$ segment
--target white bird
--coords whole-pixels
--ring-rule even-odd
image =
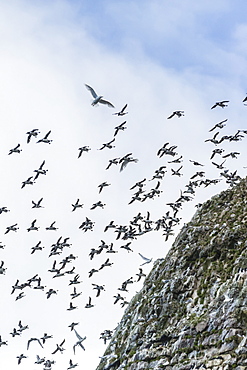
[[[151,259],[145,257],[140,253],[138,253],[142,258],[145,262],[142,264],[141,265],[141,266],[149,263],[152,261],[152,257]]]
[[[101,94],[100,96],[96,94],[95,90],[91,87],[89,85],[85,84],[86,88],[90,91],[94,99],[92,103],[90,104],[93,106],[94,106],[98,103],[104,104],[109,106],[110,107],[114,108],[114,105],[108,101],[103,99],[102,100],[103,96]]]
[[[78,339],[78,341],[74,344],[73,349],[75,355],[75,347],[79,345],[85,352],[85,349],[83,345],[82,346],[82,342],[86,339],[86,335],[85,337],[81,337],[75,329],[74,330],[74,331]]]

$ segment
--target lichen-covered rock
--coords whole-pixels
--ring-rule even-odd
[[[113,337],[97,370],[118,369],[135,370],[154,369],[176,370],[205,369],[218,370],[247,369],[247,180],[244,179],[235,187],[223,192],[203,204],[197,211],[191,221],[183,227],[173,246],[165,259],[157,260],[142,289],[131,301]]]

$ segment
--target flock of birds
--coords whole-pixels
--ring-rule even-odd
[[[120,248],[116,249],[113,242],[107,243],[102,239],[99,245],[95,248],[91,248],[88,256],[89,260],[95,260],[97,255],[106,254],[105,262],[88,271],[88,279],[97,276],[102,270],[113,266],[111,256],[121,250],[127,253],[133,253],[133,244],[136,239],[148,233],[155,231],[160,231],[166,242],[174,233],[174,229],[181,221],[179,213],[185,203],[193,200],[198,187],[206,187],[216,184],[223,179],[231,187],[241,179],[236,170],[232,172],[225,167],[227,160],[239,158],[240,152],[232,151],[226,153],[220,145],[224,142],[232,142],[241,141],[247,134],[247,130],[240,129],[231,135],[221,135],[222,129],[227,125],[227,118],[212,127],[208,132],[213,132],[213,136],[205,141],[212,143],[214,147],[210,155],[211,164],[219,170],[219,177],[215,179],[206,178],[206,171],[202,170],[205,164],[189,159],[195,169],[184,189],[175,201],[167,203],[168,208],[164,215],[157,219],[153,219],[149,210],[143,215],[140,211],[130,220],[128,224],[120,225],[113,220],[106,224],[103,232],[107,233],[111,230],[115,235],[115,239],[121,243]],[[173,176],[179,177],[183,175],[183,155],[179,153],[176,145],[166,142],[156,151],[157,158],[166,158],[167,162],[155,169],[150,179],[144,178],[133,184],[130,189],[132,193],[128,204],[148,201],[161,195],[162,182],[168,172]],[[65,238],[61,236],[50,247],[48,258],[52,259],[51,267],[47,272],[54,278],[69,277],[68,286],[72,289],[67,311],[74,311],[79,307],[74,303],[82,293],[78,287],[82,282],[75,266],[69,267],[78,257],[72,253],[59,257],[72,247],[69,236]],[[42,277],[37,274],[22,282],[17,277],[11,291],[17,301],[24,299],[26,289],[42,290],[48,300],[59,292],[53,288],[46,289],[42,281]],[[143,266],[152,262],[152,258],[139,253],[140,265],[135,278],[133,276],[122,282],[113,298],[113,304],[125,307],[129,302],[124,295],[128,292],[128,286],[146,277]],[[56,362],[54,358],[60,353],[64,353],[66,340],[62,339],[56,346],[48,358],[37,355],[34,364],[42,365],[43,370],[50,370]],[[131,152],[121,157],[117,157],[109,160],[105,170],[109,170],[114,165],[119,166],[119,172],[123,171],[127,165],[137,163],[138,159],[133,157]],[[35,184],[41,176],[47,175],[46,162],[44,159],[39,167],[33,170],[33,174],[19,184],[22,189]],[[40,132],[37,128],[27,132],[27,144],[34,140],[38,143],[52,145],[51,130],[46,133],[43,137],[39,138]],[[75,335],[75,340],[72,346],[74,355],[79,350],[85,351],[84,342],[88,337],[81,336],[76,329],[78,322],[73,322],[68,326]],[[95,290],[95,298],[89,296],[84,308],[89,309],[95,306],[96,299],[106,290],[104,284],[92,283],[92,294]],[[32,337],[28,339],[26,350],[27,351],[37,343],[39,348],[43,349],[47,341],[52,339],[54,336],[45,332],[42,337]],[[126,120],[114,128],[113,139],[103,145],[97,150],[113,149],[116,136],[127,129]],[[85,85],[90,92],[93,98],[92,106],[101,104],[114,108],[113,104],[97,94],[91,86]],[[29,325],[23,325],[20,319],[18,325],[8,334],[13,338],[21,336],[23,332],[29,329]],[[94,230],[95,223],[87,216],[78,228],[85,233]],[[105,344],[112,338],[113,330],[106,329],[98,336]],[[71,206],[71,212],[78,212],[84,205],[79,198]],[[29,250],[31,254],[38,253],[44,249],[41,240]],[[92,149],[86,145],[78,148],[78,160]],[[18,232],[20,226],[16,223],[6,227],[5,234]],[[36,217],[27,229],[28,233],[40,230]],[[177,110],[167,117],[167,119],[180,118],[185,115],[185,111]],[[27,352],[17,355],[16,360],[18,365],[24,363],[28,357]],[[8,151],[8,155],[20,154],[22,150],[20,143]],[[126,103],[121,110],[112,114],[120,117],[128,115]],[[215,102],[211,109],[227,107],[229,101]],[[100,195],[110,184],[105,181],[98,185],[98,191]],[[36,201],[32,200],[32,208],[42,208],[43,197]],[[8,267],[5,267],[5,261],[1,261],[0,268],[0,275],[8,274]],[[98,208],[104,209],[105,205],[101,200],[91,205],[91,210]],[[56,231],[58,228],[55,221],[46,227],[46,231]],[[0,347],[7,346],[9,341],[0,333]],[[66,369],[73,369],[79,365],[71,358]],[[1,205],[0,210],[0,215],[12,211],[5,205]],[[149,181],[156,184],[148,188]],[[6,245],[0,244],[0,249],[4,249]],[[247,96],[242,102],[247,102]]]

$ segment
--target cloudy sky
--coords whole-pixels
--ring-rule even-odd
[[[99,337],[105,329],[113,330],[121,319],[125,308],[118,303],[114,305],[114,296],[120,292],[127,302],[142,286],[143,280],[128,285],[128,292],[118,291],[122,283],[128,279],[136,280],[142,260],[138,253],[153,259],[164,258],[180,228],[190,219],[196,210],[195,206],[228,187],[224,178],[210,159],[213,150],[221,147],[224,151],[222,155],[238,151],[237,159],[226,156],[225,169],[242,177],[247,175],[246,144],[245,133],[239,141],[224,140],[219,146],[206,141],[220,131],[217,137],[232,136],[239,130],[246,130],[247,108],[243,102],[247,92],[247,44],[246,1],[210,0],[203,3],[190,0],[161,1],[97,0],[45,1],[12,0],[1,3],[0,22],[0,35],[1,41],[0,68],[0,163],[1,169],[0,206],[10,210],[0,215],[1,260],[6,271],[1,276],[0,336],[8,345],[1,345],[0,366],[13,370],[23,367],[27,370],[40,369],[45,366],[36,364],[36,355],[56,362],[51,368],[63,370],[68,369],[70,358],[80,369],[95,370],[106,347]],[[116,225],[128,225],[139,212],[144,219],[150,214],[151,227],[171,209],[167,204],[177,200],[196,171],[204,171],[206,179],[221,179],[216,185],[198,187],[190,202],[185,202],[177,216],[182,219],[172,235],[166,242],[163,230],[149,232],[134,239],[116,239],[117,234],[114,229],[104,230],[112,219]],[[158,179],[151,179],[160,166],[166,166],[166,173],[159,186],[160,196],[128,204],[137,188],[129,190],[136,182],[146,179],[144,189],[146,195],[157,186]],[[77,256],[61,272],[74,268],[74,273],[55,278],[50,270],[55,260],[57,265],[70,254]],[[92,97],[84,84],[92,86],[97,93],[114,104],[115,108],[102,105],[91,107]],[[120,165],[113,165],[106,171],[110,159],[120,158],[129,153],[139,161],[128,164],[120,173]],[[108,245],[112,243],[117,253],[107,254],[105,250],[90,261],[89,254],[92,248],[98,248],[102,240]],[[69,238],[70,248],[64,248],[61,254],[49,257],[52,245],[60,238]],[[79,334],[88,338],[84,341],[85,351],[78,347],[74,356],[72,347],[78,339],[68,326],[73,322],[79,322],[76,328]],[[11,291],[17,280],[19,285],[25,283],[36,274],[45,290],[35,289],[37,282],[32,282],[30,287]],[[157,156],[158,151],[166,142],[176,147],[176,156]],[[33,185],[22,186],[22,182],[33,176],[43,161],[46,175],[40,175]],[[114,148],[98,150],[114,137],[115,127],[126,120],[126,128],[115,136]],[[73,300],[70,295],[74,286],[68,284],[77,273],[81,282],[75,288],[83,294]],[[41,338],[46,333],[51,335],[42,348],[36,340],[26,350],[29,338]],[[93,230],[85,231],[78,228],[87,218],[94,222]],[[113,265],[102,269],[89,278],[91,268],[99,269],[108,257]],[[19,320],[30,328],[12,337],[13,328],[18,329]],[[36,128],[41,132],[28,143],[26,132]],[[214,103],[223,100],[229,101],[228,107],[211,109]],[[227,119],[226,127],[208,132],[216,123]],[[98,298],[92,284],[104,285],[105,289]],[[50,131],[51,144],[36,143]],[[184,110],[184,116],[166,119],[175,110]],[[112,114],[121,110],[126,103],[128,115],[121,117]],[[64,353],[52,353],[65,338]],[[72,206],[78,198],[84,207],[72,212]],[[91,149],[78,158],[79,147],[87,146]],[[98,185],[105,181],[110,184],[99,194]],[[90,209],[98,200],[105,204],[104,208]],[[38,231],[26,231],[35,219]],[[32,248],[40,242],[43,249],[31,254]],[[42,198],[42,208],[32,208],[32,204]],[[15,224],[19,229],[5,234],[7,227]],[[54,220],[57,231],[45,230]],[[48,299],[46,293],[50,288],[58,291]],[[142,268],[147,275],[152,266],[152,262]],[[167,163],[181,156],[182,164]],[[94,307],[84,308],[91,296]],[[9,154],[20,143],[21,152]],[[214,159],[219,165],[224,159],[218,154]],[[132,252],[120,247],[129,242]],[[22,354],[26,356],[18,366],[17,357]],[[78,308],[68,312],[70,301]],[[171,174],[181,166],[181,176]],[[194,166],[191,160],[200,162],[204,167]],[[25,297],[16,300],[21,291]]]

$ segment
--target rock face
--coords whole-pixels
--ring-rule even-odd
[[[195,369],[228,370],[233,369],[242,370],[247,369],[247,180],[243,179],[237,186],[221,193],[205,203],[199,208],[191,221],[183,227],[168,255],[163,259],[157,260],[142,289],[131,301],[99,365],[96,370],[119,369],[137,370],[146,369],[184,370]]]

